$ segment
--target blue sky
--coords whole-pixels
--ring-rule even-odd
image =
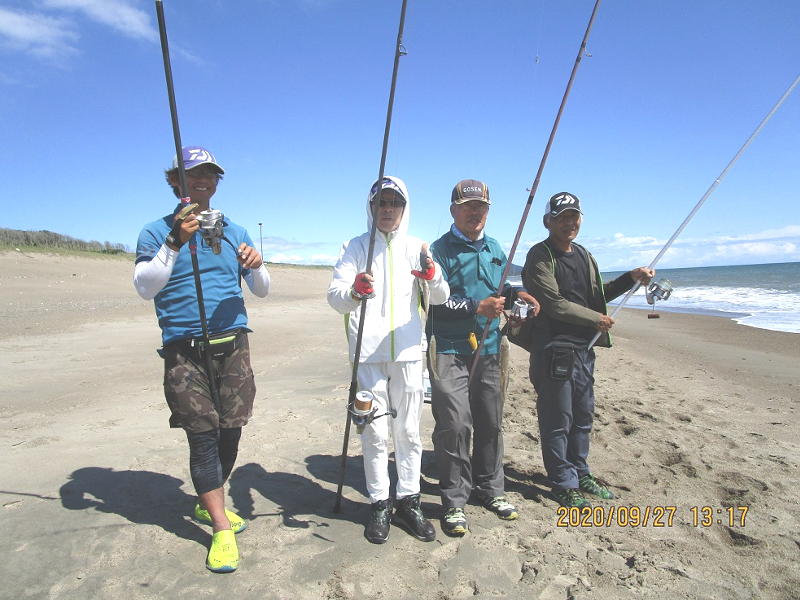
[[[401,0],[164,0],[182,143],[208,146],[228,172],[211,205],[246,227],[269,261],[332,264],[343,241],[366,231],[365,194],[378,174]],[[585,214],[580,240],[596,255],[603,270],[613,271],[649,263],[800,72],[800,2],[736,0],[603,0],[578,72],[514,261],[521,265],[528,247],[545,236],[540,216],[548,196],[565,189],[581,197]],[[154,2],[141,0],[0,0],[0,123],[3,172],[1,228],[54,231],[81,239],[123,243],[133,250],[141,225],[171,211],[174,200],[162,177],[174,147]],[[450,189],[463,177],[486,181],[493,199],[486,232],[510,249],[595,1],[591,0],[409,0],[403,42],[409,54],[401,59],[386,171],[405,180],[411,197],[411,233],[431,242],[448,229]],[[661,268],[800,261],[800,90],[796,88],[658,264]]]

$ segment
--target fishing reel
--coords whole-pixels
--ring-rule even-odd
[[[523,322],[527,319],[529,306],[524,300],[516,300],[514,303],[511,316],[509,318],[511,329],[511,333],[515,335],[520,332]]]
[[[651,282],[646,291],[646,299],[649,304],[654,305],[656,300],[667,300],[673,291],[672,283],[667,279],[663,278],[656,282]]]
[[[224,224],[223,220],[224,214],[217,210],[211,209],[201,212],[197,217],[200,227],[200,233],[206,244],[212,248],[214,254],[220,254],[221,250],[221,242],[224,238],[223,230]]]
[[[647,303],[653,306],[653,312],[647,318],[657,318],[660,316],[655,311],[655,305],[657,300],[667,300],[673,291],[673,287],[670,281],[666,278],[662,278],[657,282],[651,282],[646,291],[646,297]]]
[[[347,410],[351,417],[352,422],[356,425],[357,433],[361,434],[366,426],[378,418],[386,416],[390,416],[395,419],[397,415],[397,409],[390,406],[390,410],[385,413],[380,415],[376,415],[378,408],[377,406],[373,407],[374,395],[368,391],[359,391],[352,403],[348,404]]]

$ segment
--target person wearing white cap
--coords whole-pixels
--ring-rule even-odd
[[[371,504],[370,518],[364,535],[371,543],[380,544],[387,542],[391,522],[402,525],[413,536],[425,542],[433,541],[437,533],[420,509],[420,483],[422,448],[419,428],[424,395],[422,349],[425,296],[431,305],[443,303],[449,295],[449,288],[442,276],[442,270],[428,255],[428,244],[408,234],[410,211],[409,195],[403,180],[387,175],[380,184],[374,182],[367,199],[367,232],[343,244],[327,294],[329,305],[346,318],[351,364],[355,357],[361,311],[366,311],[357,371],[358,388],[372,393],[376,418],[365,425],[361,437],[366,482]],[[389,460],[389,431],[394,445],[397,480],[394,504],[390,495]],[[377,220],[372,265],[366,264],[374,216]]]
[[[153,301],[164,343],[159,353],[165,361],[164,390],[170,412],[169,427],[182,427],[186,433],[190,449],[189,465],[192,481],[199,498],[194,513],[194,519],[213,527],[212,541],[206,561],[207,569],[217,572],[232,572],[238,567],[239,557],[235,535],[246,528],[245,520],[225,508],[223,487],[234,466],[242,428],[250,418],[256,390],[251,366],[247,335],[249,331],[241,284],[244,279],[252,293],[262,298],[269,293],[269,274],[247,231],[214,210],[221,239],[219,244],[209,243],[198,231],[200,224],[197,217],[207,213],[224,171],[210,151],[198,146],[182,148],[188,194],[170,214],[144,226],[138,238],[133,283],[142,298]],[[176,197],[181,198],[177,158],[166,172],[166,178]],[[209,388],[206,351],[210,353],[220,402],[216,405]],[[192,259],[192,252],[197,253],[203,296],[203,307],[199,306]],[[205,310],[210,349],[205,349],[200,310]]]
[[[644,266],[633,270],[607,283],[603,283],[596,260],[585,248],[574,241],[580,230],[583,215],[579,199],[574,194],[562,192],[552,196],[546,205],[543,223],[549,234],[547,239],[534,245],[528,253],[523,270],[523,285],[541,301],[541,314],[533,321],[529,375],[537,394],[537,409],[544,466],[553,485],[553,494],[562,507],[582,509],[589,506],[585,493],[604,499],[615,498],[607,484],[593,475],[587,463],[595,400],[593,387],[594,379],[595,350],[587,346],[599,330],[601,334],[595,346],[607,347],[611,345],[609,332],[615,320],[607,314],[606,302],[628,291],[638,280],[647,285],[656,272]]]

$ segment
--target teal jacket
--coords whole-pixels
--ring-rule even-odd
[[[470,355],[475,352],[470,343],[470,334],[474,333],[478,342],[488,319],[476,314],[477,307],[483,299],[498,293],[498,287],[508,259],[495,239],[485,236],[480,250],[449,231],[430,246],[434,261],[442,267],[444,277],[450,288],[450,296],[444,304],[432,307],[427,321],[426,330],[428,337],[435,336],[437,353]],[[500,318],[492,319],[481,355],[499,354],[501,337],[499,329]],[[507,299],[507,304],[513,300]]]

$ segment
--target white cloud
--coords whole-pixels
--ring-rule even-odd
[[[304,264],[303,258],[298,255],[287,255],[279,253],[267,258],[267,262],[274,263],[302,264]]]
[[[723,237],[717,238],[720,240],[741,241],[756,240],[774,240],[788,238],[800,238],[800,225],[789,225],[779,229],[767,230],[760,232],[738,236]]]
[[[67,19],[48,16],[38,13],[16,11],[0,7],[0,44],[13,51],[29,53],[38,58],[54,60],[58,60],[77,52],[75,45],[80,37],[75,30],[74,23]]]
[[[337,258],[329,255],[321,254],[312,255],[310,259],[301,256],[297,254],[290,254],[279,253],[266,257],[266,261],[272,263],[277,263],[303,265],[332,266],[336,263]]]
[[[625,236],[621,233],[616,233],[614,236],[614,243],[619,246],[626,247],[657,244],[656,238],[649,236],[631,237]]]
[[[316,254],[311,256],[311,264],[324,265],[335,265],[339,257],[323,254]]]
[[[656,268],[676,268],[689,267],[800,261],[800,226],[789,225],[782,228],[735,236],[719,236],[712,238],[678,238],[659,261]],[[586,240],[586,245],[595,256],[604,271],[624,270],[641,265],[649,265],[656,257],[666,242],[647,237],[643,238],[626,237],[621,234],[615,234],[614,238]]]
[[[52,9],[61,9],[78,11],[93,20],[114,29],[131,38],[155,41],[159,39],[158,31],[152,24],[148,13],[131,5],[124,0],[43,0],[41,6]]]
[[[43,0],[35,5],[36,10],[23,11],[0,7],[0,48],[10,51],[29,54],[37,58],[57,62],[77,54],[80,40],[80,23],[68,16],[64,16],[64,11],[71,11],[110,28],[129,38],[157,42],[159,38],[157,28],[152,24],[149,14],[124,0]]]

